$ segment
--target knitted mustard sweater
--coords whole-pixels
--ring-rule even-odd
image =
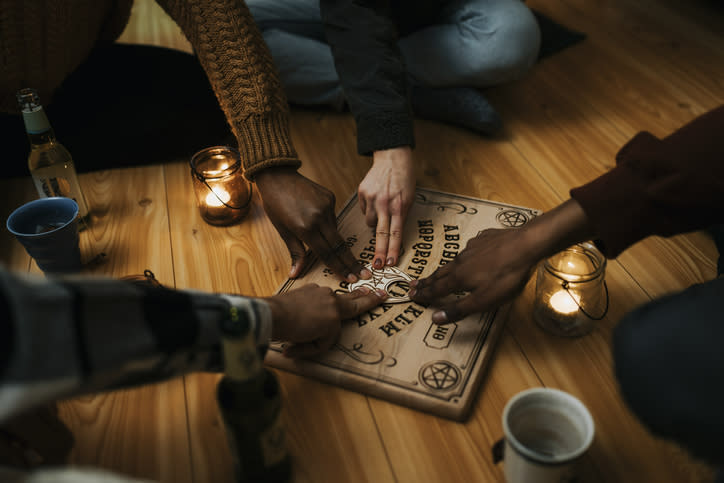
[[[301,164],[293,147],[289,132],[288,105],[270,54],[245,4],[240,0],[156,0],[175,21],[191,43],[207,75],[238,142],[247,175],[251,180],[259,170],[272,166],[297,166]],[[31,86],[39,90],[42,100],[51,101],[54,91],[71,72],[78,67],[97,45],[114,41],[122,32],[129,18],[133,0],[0,0],[0,111],[17,114],[15,94],[18,89]]]

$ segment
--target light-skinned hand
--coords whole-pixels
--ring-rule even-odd
[[[360,184],[358,190],[359,203],[367,225],[375,229],[376,243],[375,255],[372,264],[374,268],[379,269],[396,264],[401,250],[402,236],[406,217],[414,199],[416,181],[411,148],[406,146],[374,152],[372,166]]]

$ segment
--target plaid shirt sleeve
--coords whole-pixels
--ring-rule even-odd
[[[0,422],[26,409],[57,400],[89,393],[140,385],[170,378],[192,371],[221,371],[219,324],[227,315],[232,306],[249,319],[261,346],[267,344],[271,333],[271,312],[267,304],[259,299],[146,286],[113,279],[84,277],[46,278],[11,273],[0,267]]]

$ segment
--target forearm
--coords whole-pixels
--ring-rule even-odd
[[[251,321],[259,341],[266,344],[271,333],[271,313],[267,304],[258,300],[232,296],[220,296],[198,292],[142,287],[131,283],[111,279],[79,278],[56,280],[14,275],[0,269],[0,318],[0,332],[7,344],[3,351],[0,369],[0,421],[25,408],[86,393],[143,384],[169,378],[197,370],[217,370],[221,368],[219,349],[219,323],[228,316],[232,307]]]
[[[156,0],[179,25],[193,46],[196,54],[208,77],[213,89],[238,141],[247,177],[253,179],[257,171],[273,166],[292,166],[297,167],[301,164],[295,151],[289,131],[289,117],[287,101],[270,53],[244,2],[234,0]]]
[[[538,217],[520,229],[523,242],[521,249],[522,255],[528,258],[531,265],[560,251],[574,244],[594,238],[595,234],[581,205],[575,199],[570,199],[562,204]]]

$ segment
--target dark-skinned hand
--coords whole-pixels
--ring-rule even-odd
[[[300,275],[306,261],[306,252],[305,243],[337,276],[350,282],[356,281],[360,278],[369,278],[371,273],[359,264],[345,243],[337,229],[335,213],[335,197],[332,192],[303,176],[291,167],[267,168],[258,173],[255,180],[263,201],[264,210],[287,246],[291,257],[292,264],[289,277],[296,278]]]
[[[309,284],[300,288],[265,299],[269,303],[272,313],[273,324],[272,339],[292,342],[291,346],[285,348],[284,355],[291,357],[306,357],[318,354],[327,350],[337,341],[341,328],[341,322],[368,311],[382,303],[388,295],[382,290],[372,291],[366,287],[361,287],[350,293],[336,294],[328,287],[321,287],[316,284]]]
[[[439,310],[433,313],[432,322],[443,324],[459,320],[472,313],[490,311],[510,299],[520,292],[528,280],[533,269],[540,260],[576,243],[593,238],[597,235],[580,204],[575,199],[570,199],[521,227],[512,229],[488,229],[469,241],[465,249],[451,262],[439,268],[428,278],[411,282],[409,295],[417,302],[434,304],[438,302]],[[441,300],[447,296],[458,291],[469,291],[468,295],[452,302]]]
[[[524,231],[519,229],[488,229],[469,241],[466,246],[453,261],[440,267],[429,277],[411,282],[410,297],[417,302],[434,305],[450,294],[462,291],[470,292],[465,296],[453,301],[446,301],[439,305],[439,310],[433,313],[432,319],[434,323],[445,324],[459,320],[472,313],[488,311],[500,305],[520,292],[530,277],[531,271],[538,261],[533,257],[526,256],[530,251],[525,248],[527,241]]]

